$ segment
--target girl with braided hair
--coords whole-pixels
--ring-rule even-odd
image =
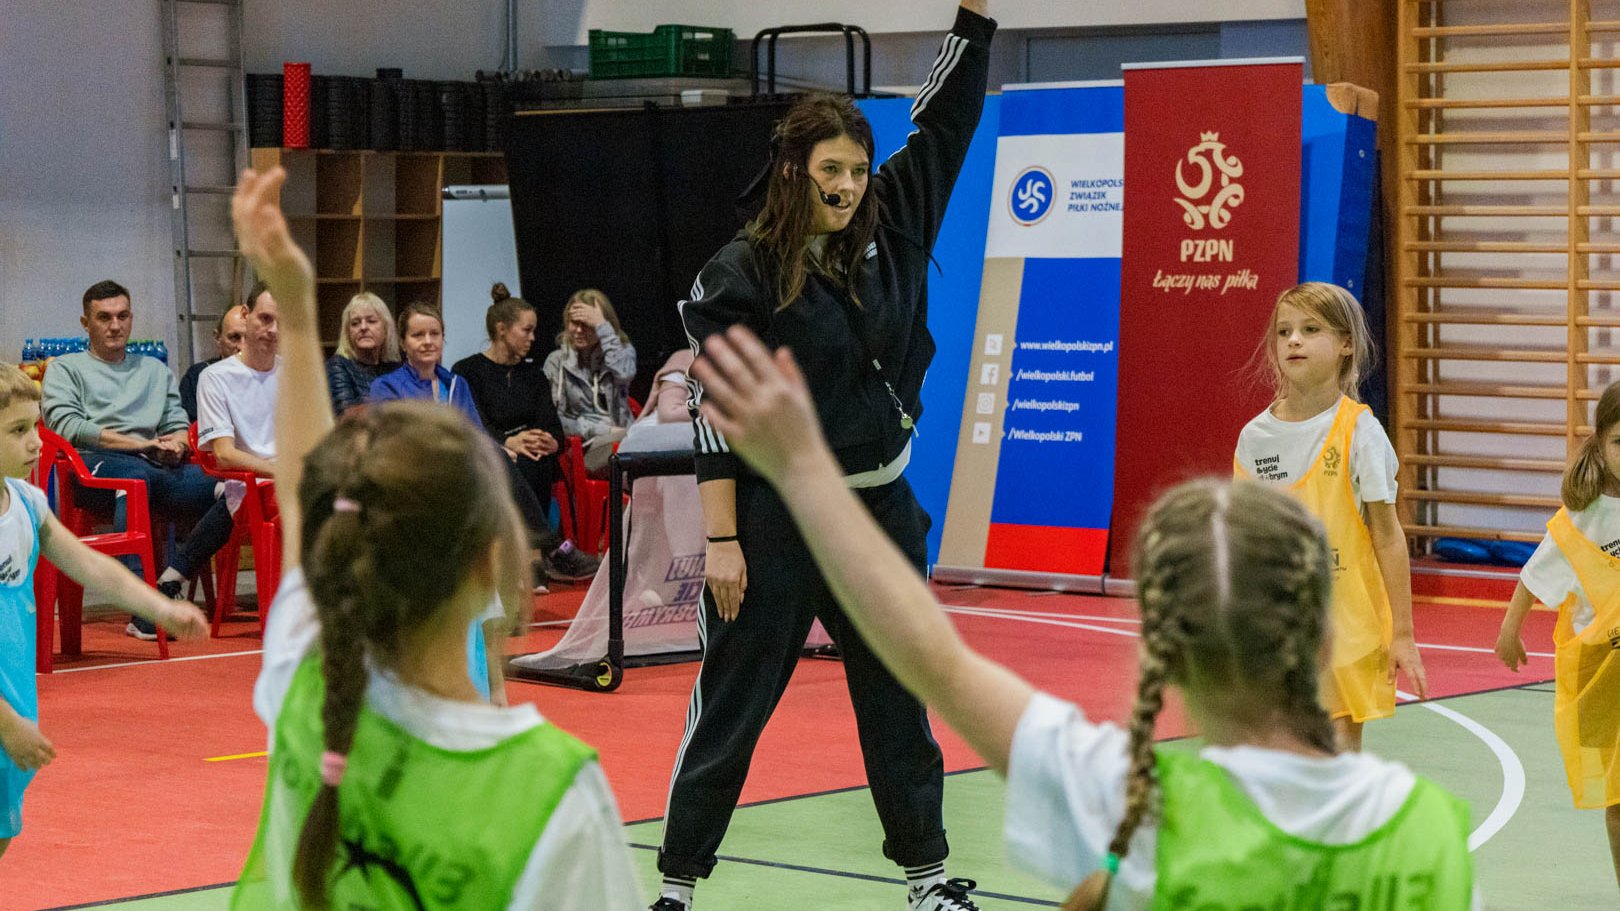
[[[1495,654],[1514,672],[1528,660],[1521,634],[1524,620],[1536,600],[1560,611],[1555,630],[1555,730],[1576,807],[1604,810],[1616,877],[1620,881],[1620,558],[1620,428],[1620,385],[1608,385],[1598,400],[1593,419],[1594,429],[1563,476],[1561,509],[1548,523],[1548,533],[1524,567],[1501,628]]]
[[[313,279],[308,260],[291,239],[277,201],[286,174],[278,168],[264,176],[246,170],[233,200],[233,219],[244,254],[283,304],[281,327],[286,370],[277,408],[278,502],[286,540],[283,578],[270,615],[254,706],[272,730],[268,783],[258,835],[232,899],[232,909],[570,909],[630,909],[639,899],[611,792],[590,748],[543,720],[530,704],[512,708],[488,704],[469,669],[470,627],[500,591],[508,605],[527,603],[525,540],[496,445],[458,412],[423,402],[378,403],[335,427],[318,342]]]
[[[815,420],[812,399],[790,353],[769,351],[742,326],[708,338],[694,372],[706,390],[701,412],[737,453],[778,490],[843,611],[899,681],[939,714],[1007,781],[1006,839],[1013,862],[1072,893],[1069,909],[1424,908],[1445,911],[1482,907],[1472,884],[1467,812],[1462,803],[1395,762],[1358,752],[1338,752],[1330,719],[1317,700],[1317,657],[1327,638],[1331,559],[1321,527],[1295,499],[1252,482],[1193,481],[1164,494],[1139,530],[1135,556],[1142,617],[1138,694],[1128,730],[1089,720],[1080,708],[1045,694],[965,645],[899,551],[845,487]],[[1154,749],[1154,725],[1170,685],[1178,689],[1206,744],[1199,752]]]
[[[1323,663],[1320,695],[1334,722],[1340,746],[1359,751],[1364,721],[1394,715],[1397,670],[1405,673],[1419,698],[1428,698],[1426,675],[1415,642],[1411,601],[1411,570],[1406,538],[1395,509],[1397,457],[1382,426],[1359,397],[1359,384],[1372,362],[1370,337],[1360,303],[1345,288],[1313,281],[1292,287],[1279,296],[1256,356],[1276,394],[1271,405],[1242,429],[1234,457],[1234,474],[1286,489],[1323,523],[1332,551],[1331,653]]]

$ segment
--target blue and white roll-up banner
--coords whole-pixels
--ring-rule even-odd
[[[960,404],[967,385],[972,328],[979,303],[992,176],[1003,95],[987,96],[981,118],[961,168],[935,242],[928,280],[928,327],[938,348],[921,393],[923,412],[906,476],[920,504],[934,520],[928,538],[928,563],[937,561],[961,417]],[[863,99],[857,103],[873,128],[878,164],[903,145],[914,126],[910,119],[911,98]]]
[[[1061,577],[1100,577],[1104,568],[1112,503],[1117,379],[1124,158],[1123,89],[1119,83],[1008,86],[1003,94],[981,290],[951,488],[936,576],[984,581],[1051,580]]]

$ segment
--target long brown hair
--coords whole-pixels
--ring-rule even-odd
[[[1567,468],[1562,480],[1561,499],[1568,509],[1578,511],[1586,508],[1601,495],[1609,483],[1612,471],[1604,456],[1604,440],[1620,422],[1620,382],[1608,386],[1601,395],[1595,408],[1593,433],[1583,443],[1576,457]]]
[[[407,635],[437,617],[478,565],[497,547],[503,592],[521,587],[522,524],[513,505],[504,470],[492,442],[457,411],[422,402],[397,401],[374,406],[341,423],[308,454],[298,493],[303,514],[302,537],[303,568],[321,625],[321,667],[326,689],[321,713],[325,750],[347,756],[351,750],[368,682],[367,661],[383,668],[397,667]],[[303,825],[293,866],[293,880],[303,908],[325,909],[327,883],[341,818],[338,788],[323,784]],[[354,501],[358,510],[334,510],[338,498]]]
[[[872,130],[864,115],[848,96],[814,92],[796,103],[776,126],[772,141],[773,154],[764,205],[758,216],[746,226],[767,274],[775,277],[778,309],[785,308],[800,296],[810,268],[808,253],[816,203],[807,184],[810,154],[817,143],[846,135],[863,148],[870,162],[875,153]],[[881,214],[876,194],[864,194],[848,226],[829,237],[822,261],[825,273],[861,304],[856,288],[868,245],[872,242]]]
[[[1360,384],[1374,366],[1375,360],[1370,334],[1363,308],[1351,292],[1337,285],[1323,282],[1307,282],[1289,288],[1279,295],[1267,324],[1267,331],[1255,355],[1262,379],[1271,387],[1279,398],[1283,395],[1285,384],[1277,349],[1276,326],[1281,305],[1290,305],[1317,319],[1330,330],[1344,337],[1350,343],[1351,353],[1341,360],[1337,381],[1341,393],[1354,401],[1360,401]]]
[[[1254,482],[1205,479],[1185,483],[1164,494],[1152,507],[1136,538],[1135,560],[1142,625],[1138,690],[1130,721],[1125,813],[1109,845],[1110,854],[1124,858],[1141,823],[1156,811],[1158,779],[1153,737],[1166,683],[1208,691],[1264,693],[1273,697],[1251,706],[1257,717],[1281,720],[1301,742],[1330,755],[1337,752],[1330,719],[1317,700],[1317,655],[1325,633],[1330,593],[1329,550],[1320,524],[1293,498]]]

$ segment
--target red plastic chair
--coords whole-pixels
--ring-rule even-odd
[[[234,519],[231,537],[215,556],[215,589],[218,594],[211,617],[211,636],[217,638],[225,614],[236,605],[235,593],[242,544],[247,543],[253,551],[257,603],[262,634],[281,577],[282,539],[274,481],[247,471],[219,469],[212,452],[199,448],[197,426],[194,421],[188,428],[188,441],[197,463],[205,473],[222,480],[243,482],[248,489]]]
[[[140,560],[145,583],[156,588],[156,570],[148,494],[145,483],[139,480],[102,478],[92,475],[78,452],[68,441],[42,425],[38,425],[43,447],[35,471],[35,484],[43,489],[53,469],[56,473],[56,511],[63,525],[86,545],[99,552],[113,556],[132,555]],[[52,672],[54,645],[53,615],[58,618],[63,654],[76,656],[82,653],[83,587],[41,558],[36,573],[37,670],[42,673]],[[77,491],[83,489],[122,491],[125,496],[125,532],[92,533],[96,516],[78,503]],[[166,633],[159,627],[156,641],[161,660],[170,657]]]
[[[584,465],[582,437],[571,435],[565,438],[559,456],[561,473],[572,499],[569,519],[574,543],[581,550],[592,555],[599,555],[602,550],[602,543],[606,528],[606,510],[610,487],[607,481],[590,478]]]
[[[575,434],[564,438],[559,458],[562,476],[573,497],[569,527],[573,528],[573,541],[580,549],[594,556],[602,553],[607,541],[609,482],[590,478],[585,467],[583,455],[583,439]],[[633,418],[638,417],[642,409],[641,403],[631,397],[630,407]]]

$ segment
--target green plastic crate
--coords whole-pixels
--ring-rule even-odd
[[[657,26],[653,34],[592,29],[588,32],[589,78],[597,79],[681,76],[703,76],[726,77],[730,75],[735,38],[731,29],[670,24]]]

